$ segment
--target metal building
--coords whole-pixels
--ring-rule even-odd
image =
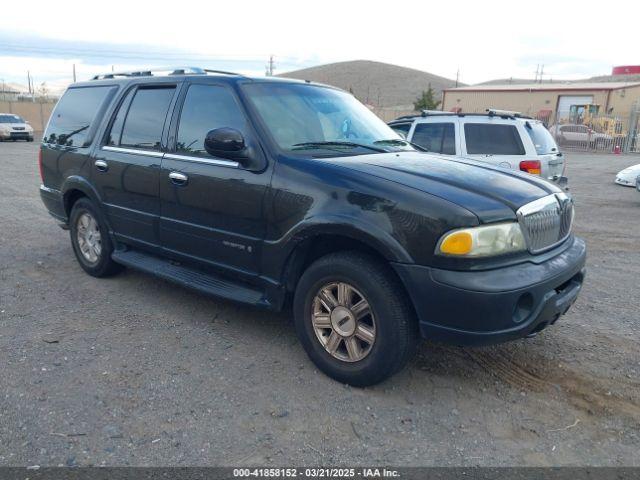
[[[493,85],[481,85],[447,89],[443,91],[442,109],[446,111],[458,111],[472,113],[484,112],[488,108],[492,108],[516,111],[553,123],[569,121],[570,117],[577,115],[577,105],[598,105],[600,115],[613,115],[619,117],[628,117],[640,104],[640,82],[590,82],[588,83],[549,83]]]

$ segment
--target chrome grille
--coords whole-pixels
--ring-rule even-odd
[[[523,206],[517,212],[517,216],[527,243],[527,247],[531,253],[538,253],[556,246],[567,238],[570,234],[574,214],[573,203],[570,197],[563,193],[557,193],[539,199]]]

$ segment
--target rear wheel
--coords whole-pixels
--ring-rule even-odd
[[[105,223],[99,211],[88,198],[80,198],[73,206],[70,217],[70,233],[72,246],[77,259],[83,269],[89,274],[96,277],[110,276],[123,268],[110,258],[114,248]]]
[[[328,255],[318,260],[307,269],[298,283],[294,300],[294,307],[296,330],[305,350],[315,364],[327,375],[341,382],[361,387],[379,383],[401,369],[412,356],[418,339],[417,324],[413,310],[401,285],[390,268],[369,256],[356,252],[345,252]]]

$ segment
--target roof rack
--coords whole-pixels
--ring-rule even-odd
[[[512,118],[516,118],[533,119],[530,116],[524,115],[520,112],[496,109],[492,108],[489,108],[485,110],[489,116],[499,116],[503,118],[506,117]]]
[[[533,119],[532,117],[523,115],[519,112],[515,112],[495,109],[487,109],[486,113],[460,112],[456,112],[433,110],[423,110],[420,114],[400,116],[391,122],[394,122],[434,116],[456,116],[461,117],[470,116],[499,117],[503,119],[514,119],[518,118],[523,119]]]
[[[189,74],[200,75],[205,75],[209,73],[214,73],[228,75],[241,75],[237,73],[220,70],[205,69],[198,67],[181,66],[177,67],[161,67],[149,69],[133,71],[111,72],[95,75],[90,80],[113,79],[119,77],[129,77],[154,76],[154,74],[175,75],[185,75]]]

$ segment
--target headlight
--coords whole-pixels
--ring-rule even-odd
[[[523,251],[526,249],[525,239],[518,223],[514,222],[453,230],[444,235],[440,240],[436,248],[436,254],[442,255],[464,257],[483,257]]]

